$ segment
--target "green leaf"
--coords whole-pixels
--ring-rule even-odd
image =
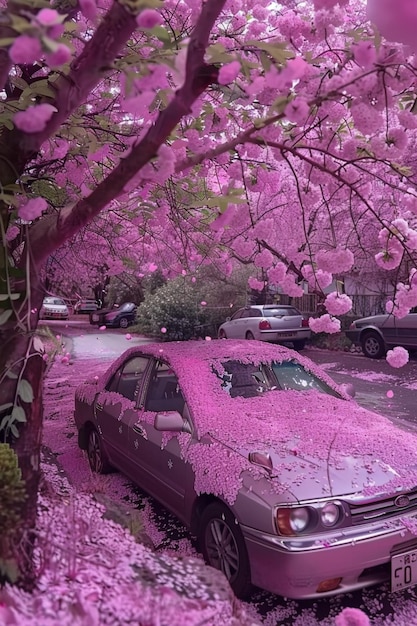
[[[4,311],[0,315],[0,325],[5,324],[12,314],[14,312],[10,309]]]
[[[11,403],[6,403],[2,405],[0,405],[0,412],[2,412],[9,408],[13,406],[13,404]],[[0,427],[1,429],[1,425]]]
[[[274,43],[274,44],[262,42],[262,41],[253,40],[251,41],[247,41],[245,45],[253,46],[268,53],[273,59],[279,63],[284,64],[288,58],[294,58],[294,54],[290,51],[286,49],[286,43],[282,42]]]
[[[25,413],[22,407],[20,406],[15,406],[13,409],[11,417],[12,417],[12,421],[20,422],[23,423],[27,421]]]
[[[3,417],[0,423],[0,430],[3,430],[7,424],[8,424],[11,419],[11,414],[10,414]]]
[[[0,301],[5,301],[9,299],[11,300],[15,300],[19,299],[20,295],[21,294],[0,294]]]
[[[19,436],[19,432],[15,424],[11,424],[10,429],[14,437],[18,438]]]
[[[32,387],[28,381],[24,379],[23,379],[19,382],[17,390],[18,394],[22,399],[24,402],[28,403],[33,402],[34,396]]]
[[[171,37],[168,31],[163,27],[159,25],[153,27],[149,32],[162,42],[165,43],[171,43]]]
[[[0,47],[6,47],[14,43],[15,39],[14,37],[9,37],[11,38],[1,38],[0,41]]]
[[[18,377],[17,375],[10,370],[9,369],[6,373],[6,376],[11,379],[14,380],[12,379],[17,379]]]

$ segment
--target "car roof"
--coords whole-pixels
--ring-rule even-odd
[[[285,308],[291,309],[296,307],[292,305],[271,304],[270,304],[262,305],[250,305],[250,308],[258,308],[260,307],[264,309],[268,309]]]

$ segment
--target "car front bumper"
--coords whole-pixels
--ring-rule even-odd
[[[260,333],[259,339],[263,341],[276,342],[283,343],[281,342],[304,341],[310,339],[311,335],[311,330],[308,328],[303,328],[301,329],[297,329],[291,330],[291,329],[279,331],[275,329],[276,330],[261,330]]]
[[[251,528],[241,526],[246,542],[251,568],[252,584],[281,596],[296,599],[316,598],[349,592],[376,584],[385,582],[390,579],[391,556],[417,548],[417,536],[407,531],[399,519],[394,522],[390,521],[389,526],[380,523],[341,529],[337,532],[323,536],[286,538],[260,532]],[[325,581],[342,578],[337,590],[317,592],[319,584]],[[417,522],[417,514],[412,519]]]

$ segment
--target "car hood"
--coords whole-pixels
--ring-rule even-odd
[[[268,393],[261,397],[248,399],[235,398],[228,404],[235,402],[244,421],[244,428],[239,428],[231,415],[229,421],[234,428],[223,428],[223,435],[216,429],[214,435],[229,447],[247,458],[254,452],[268,453],[272,461],[272,470],[268,474],[281,492],[285,489],[291,492],[297,501],[315,498],[349,496],[354,500],[359,497],[372,499],[383,494],[391,494],[413,488],[417,485],[417,440],[414,435],[395,426],[389,419],[358,406],[354,401],[346,401],[313,391],[305,392],[286,391]],[[250,411],[242,409],[250,401]],[[264,476],[266,470],[260,470]]]

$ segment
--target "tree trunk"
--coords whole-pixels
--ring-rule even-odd
[[[5,310],[13,308],[13,314],[0,325],[0,406],[7,406],[0,410],[0,424],[5,416],[11,414],[13,409],[20,407],[19,420],[13,422],[18,431],[19,436],[15,438],[6,425],[0,432],[1,441],[9,441],[15,451],[25,484],[27,496],[22,515],[22,525],[17,528],[15,533],[10,541],[3,541],[0,546],[0,560],[12,557],[19,571],[19,584],[28,589],[34,585],[33,556],[33,544],[37,505],[37,494],[40,475],[40,451],[42,428],[42,384],[44,368],[44,362],[40,353],[36,353],[32,347],[32,341],[37,322],[37,312],[42,301],[42,294],[36,277],[32,275],[30,279],[30,294],[25,294],[25,287],[12,280],[4,281],[11,293],[21,293],[18,300],[0,302]]]

